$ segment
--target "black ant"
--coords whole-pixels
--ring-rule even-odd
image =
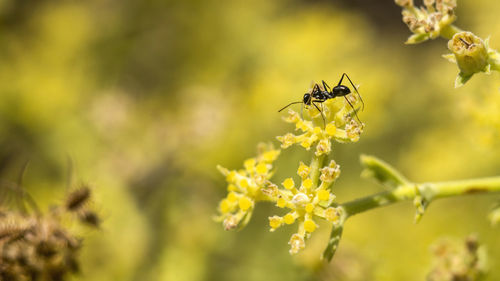
[[[322,103],[329,99],[331,99],[342,96],[344,97],[354,112],[358,121],[361,122],[357,114],[355,109],[351,103],[347,98],[346,95],[350,94],[351,90],[346,86],[342,85],[343,78],[347,76],[347,78],[362,102],[362,111],[364,108],[364,103],[356,87],[346,73],[344,73],[336,86],[332,88],[322,79],[323,89],[322,91],[317,83],[313,87],[311,93],[305,93],[302,101],[294,102],[287,105],[278,111],[279,112],[294,104],[301,103],[309,106],[312,105],[320,112],[325,126],[326,126],[325,118],[322,111],[316,103]]]

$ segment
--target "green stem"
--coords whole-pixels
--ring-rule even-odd
[[[311,179],[313,184],[312,187],[315,188],[318,186],[318,182],[320,174],[320,170],[323,166],[324,158],[325,160],[325,155],[316,156],[316,154],[313,154],[313,157],[311,161],[310,168],[311,168],[310,177]]]
[[[455,34],[459,32],[462,32],[462,30],[454,25],[451,24],[444,27],[440,30],[440,36],[446,39],[450,40],[453,36]]]
[[[483,193],[500,192],[500,177],[494,177],[457,181],[432,183],[412,184],[404,185],[392,190],[372,195],[345,203],[340,205],[346,213],[347,217],[366,211],[395,203],[413,199],[417,196],[422,196],[430,202],[435,199],[470,194]]]

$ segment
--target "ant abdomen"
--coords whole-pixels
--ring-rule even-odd
[[[351,93],[351,90],[346,86],[342,85],[338,85],[334,87],[333,86],[332,92],[334,97],[341,96],[345,96]]]

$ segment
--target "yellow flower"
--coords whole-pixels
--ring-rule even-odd
[[[329,187],[339,174],[339,166],[332,160],[329,165],[321,170],[321,185],[315,186],[310,176],[310,167],[301,162],[297,172],[302,178],[302,183],[297,189],[292,178],[285,179],[282,184],[286,188],[276,190],[279,194],[277,198],[277,207],[290,209],[290,211],[282,217],[274,216],[269,218],[270,222],[271,232],[283,225],[289,225],[298,222],[298,231],[292,237],[289,243],[291,247],[290,253],[296,253],[305,247],[305,242],[313,232],[317,229],[318,225],[315,221],[318,218],[324,219],[334,223],[338,220],[335,219],[335,208],[329,207],[335,199],[335,195],[332,194]]]
[[[233,170],[231,171],[220,166],[217,167],[222,174],[225,175],[228,183],[228,194],[219,204],[219,208],[220,215],[215,219],[223,222],[224,228],[227,230],[243,227],[249,220],[253,211],[254,206],[257,201],[274,199],[278,195],[277,191],[272,188],[274,187],[269,181],[272,175],[272,164],[279,154],[280,150],[273,149],[272,145],[259,144],[258,149],[258,156],[245,160],[243,164],[244,169],[239,171]]]
[[[315,152],[316,156],[327,155],[331,152],[331,141],[332,139],[338,142],[355,142],[359,140],[359,137],[363,130],[364,124],[353,120],[352,115],[356,114],[345,98],[335,98],[324,101],[320,109],[321,113],[316,107],[304,105],[308,108],[305,112],[311,120],[305,120],[296,112],[290,109],[287,117],[283,118],[285,122],[294,123],[296,129],[303,132],[297,135],[290,133],[276,137],[280,142],[283,149],[287,148],[294,144],[298,144],[307,150],[315,146]],[[355,108],[359,109],[361,105],[361,99],[356,95],[346,96],[349,101]]]

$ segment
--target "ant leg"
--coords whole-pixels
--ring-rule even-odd
[[[343,81],[344,76],[347,77],[347,78],[352,86],[355,90],[358,95],[359,98],[362,103],[362,110],[364,110],[364,101],[362,99],[360,94],[359,93],[359,92],[354,84],[346,73],[343,73],[343,74],[338,84],[339,85],[341,85],[342,79]]]
[[[345,99],[353,110],[353,111],[355,114],[356,118],[359,122],[361,125],[362,123],[357,114],[357,111],[356,110],[347,98],[348,97],[344,96]]]
[[[316,104],[317,103],[313,102],[312,103],[320,113],[323,120],[324,126],[325,129],[326,127],[326,121],[324,116],[323,113]]]
[[[331,92],[331,89],[328,85],[323,79],[322,82],[325,92],[326,91]]]
[[[321,91],[318,84],[316,82],[311,91],[311,95],[314,93],[320,92]]]

